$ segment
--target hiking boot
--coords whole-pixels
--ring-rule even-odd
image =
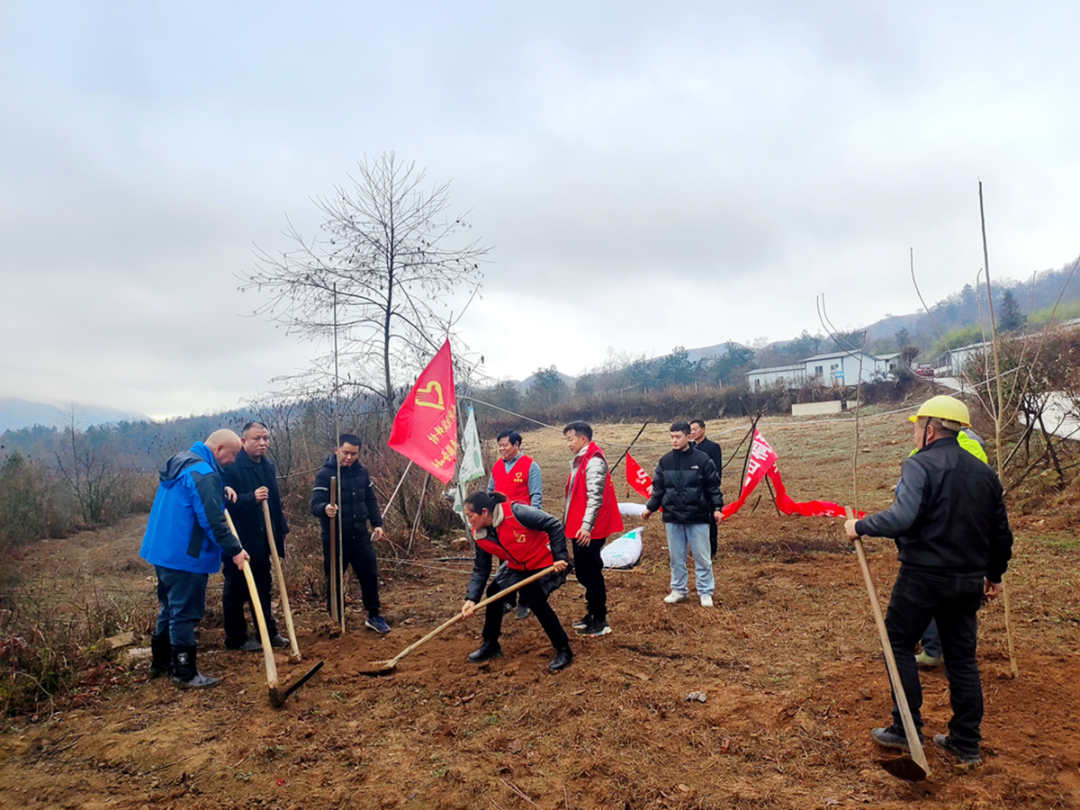
[[[197,650],[196,646],[184,647],[173,646],[172,651],[172,666],[173,674],[172,681],[177,685],[183,688],[204,688],[212,686],[218,683],[218,679],[199,673],[197,669]]]
[[[673,590],[663,601],[668,604],[676,604],[688,600],[688,594],[679,592]]]
[[[151,646],[152,658],[150,668],[150,677],[154,678],[164,675],[171,674],[172,670],[171,640],[169,634],[167,633],[151,635]]]
[[[884,747],[898,749],[905,751],[910,752],[910,748],[904,730],[891,727],[872,728],[872,737],[878,744]]]
[[[597,637],[612,633],[611,629],[606,619],[599,619],[593,618],[590,623],[576,630],[577,635],[582,636],[593,636]]]
[[[376,615],[374,616],[368,616],[365,622],[366,627],[380,634],[386,634],[390,632],[390,627],[383,617]]]
[[[468,662],[477,664],[500,657],[503,655],[499,642],[485,639],[479,649],[472,653],[467,658]]]
[[[532,612],[530,608],[523,604],[519,604],[514,615],[516,620],[523,620],[528,618]]]
[[[291,643],[289,639],[279,634],[275,634],[270,640],[271,646],[277,648],[284,648],[289,647]]]
[[[935,667],[942,666],[944,661],[942,656],[934,656],[928,655],[924,650],[915,657],[915,660],[918,666],[927,667]]]
[[[714,605],[713,600],[711,595],[704,595],[700,597],[700,603],[702,607],[707,608],[712,608]]]
[[[556,657],[548,664],[547,669],[551,672],[558,672],[567,668],[573,661],[574,656],[570,648],[566,647],[557,651]]]
[[[592,623],[592,617],[591,613],[586,613],[584,617],[578,621],[574,622],[572,626],[575,630],[579,630],[587,626]]]
[[[969,753],[962,752],[956,748],[950,737],[944,734],[937,734],[933,736],[933,741],[936,746],[951,753],[958,758],[961,764],[971,766],[978,765],[982,762],[979,752]]]

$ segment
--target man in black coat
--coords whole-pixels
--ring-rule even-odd
[[[365,626],[381,634],[390,633],[390,626],[380,614],[377,558],[372,541],[383,537],[382,519],[368,471],[357,459],[362,441],[355,435],[346,433],[339,436],[339,445],[317,474],[312,492],[311,513],[320,519],[324,557],[324,569],[327,579],[327,609],[330,613],[330,520],[340,517],[339,530],[343,569],[351,565],[360,584],[363,604],[368,614]],[[340,476],[338,483],[341,495],[337,505],[330,504],[331,478],[337,477],[340,464]],[[344,594],[339,603],[340,610],[344,610]],[[368,524],[374,529],[369,533]]]
[[[265,525],[263,502],[269,505],[272,529],[278,554],[282,559],[285,555],[284,539],[289,529],[282,507],[274,464],[268,456],[270,437],[267,427],[262,422],[252,421],[244,426],[241,440],[243,448],[232,465],[225,468],[224,481],[237,493],[236,502],[229,507],[241,544],[251,557],[250,563],[271,643],[275,647],[288,647],[291,641],[280,634],[271,610],[272,574],[272,559]],[[245,576],[226,554],[223,558],[224,583],[222,601],[226,649],[257,653],[263,649],[261,643],[249,636],[244,606],[252,601]],[[257,633],[257,623],[252,606],[252,625]]]
[[[644,521],[662,506],[664,524],[668,542],[671,570],[671,593],[663,600],[670,605],[687,600],[688,595],[687,551],[693,555],[695,569],[695,584],[702,607],[713,608],[714,577],[711,558],[708,554],[708,524],[720,520],[723,503],[719,475],[712,460],[704,453],[692,447],[689,440],[690,426],[682,421],[671,424],[670,432],[672,450],[661,458],[655,470],[652,494],[642,515]]]
[[[706,437],[706,423],[700,419],[696,419],[690,422],[690,436],[693,447],[709,456],[714,463],[718,474],[722,477],[723,461],[720,445]],[[718,549],[718,525],[714,522],[709,523],[709,537],[711,553],[711,557],[715,559]]]

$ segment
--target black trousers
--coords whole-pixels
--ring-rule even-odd
[[[931,619],[936,619],[941,638],[953,714],[949,722],[950,737],[958,751],[977,755],[981,738],[980,730],[984,707],[980,676],[976,660],[978,622],[977,613],[983,601],[983,577],[947,576],[902,568],[895,583],[886,616],[886,627],[902,684],[917,728],[921,731],[922,691],[914,655],[915,646]],[[893,726],[902,729],[900,713],[894,702]]]
[[[552,607],[549,605],[548,598],[540,581],[535,581],[514,592],[519,594],[521,603],[531,609],[556,650],[569,649],[569,639]],[[499,640],[504,614],[504,602],[501,600],[488,604],[485,609],[485,619],[482,635],[485,640],[495,642]],[[500,583],[497,577],[488,585],[486,596],[493,596],[505,587],[505,583]]]
[[[587,547],[579,545],[576,540],[567,537],[567,543],[573,548],[573,562],[578,581],[585,587],[588,612],[595,620],[607,620],[607,597],[601,552],[607,538],[592,539]]]
[[[709,535],[711,554],[712,559],[716,557],[718,550],[718,527],[714,517],[711,517],[709,523]]]
[[[369,534],[358,537],[346,538],[339,545],[339,552],[343,555],[342,570],[346,570],[351,566],[361,588],[362,602],[369,616],[377,616],[380,612],[380,602],[378,590],[378,567],[376,553]],[[328,538],[323,540],[324,570],[327,586],[326,608],[329,614],[331,608],[330,583],[330,546]],[[339,603],[340,610],[344,610],[344,593],[341,593]]]
[[[224,583],[222,601],[226,649],[236,649],[244,644],[249,638],[248,625],[244,610],[245,605],[251,606],[250,593],[244,573],[229,559],[224,559],[223,564]],[[251,569],[267,626],[268,634],[272,638],[278,634],[278,628],[271,609],[272,578],[270,561],[253,558],[246,563]],[[251,623],[255,633],[258,634],[258,626],[254,610],[251,608]]]

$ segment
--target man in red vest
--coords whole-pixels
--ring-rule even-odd
[[[488,495],[497,491],[506,495],[510,503],[522,503],[542,510],[542,481],[539,465],[531,458],[521,452],[522,436],[515,430],[505,430],[497,436],[497,447],[501,460],[494,464],[487,488]],[[530,608],[522,602],[518,604],[518,595],[515,591],[505,602],[507,611],[517,606],[515,618],[520,620],[525,619],[531,614]]]
[[[592,440],[593,430],[587,422],[575,421],[566,425],[563,430],[569,450],[576,454],[571,463],[566,488],[565,535],[573,540],[574,564],[579,582],[585,587],[588,612],[582,620],[574,624],[577,635],[602,636],[612,632],[607,620],[607,600],[601,550],[608,536],[623,531],[623,524],[606,460],[601,450]]]

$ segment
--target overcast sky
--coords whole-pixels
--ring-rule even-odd
[[[982,265],[977,184],[984,181],[992,274],[1015,279],[1064,265],[1080,252],[1079,2],[929,2],[544,2],[159,3],[3,0],[0,11],[0,397],[110,405],[164,417],[227,408],[271,387],[271,377],[305,367],[316,350],[251,314],[261,299],[237,292],[238,276],[254,265],[253,247],[284,250],[286,217],[313,236],[320,221],[310,199],[346,182],[359,160],[392,150],[450,187],[454,210],[469,211],[474,235],[493,246],[482,292],[463,322],[463,336],[494,378],[523,378],[543,365],[576,375],[603,362],[608,349],[648,355],[727,341],[779,340],[819,330],[814,295],[825,292],[836,325],[851,328],[920,307],[907,273],[910,247],[927,300],[936,301],[969,283]]]

